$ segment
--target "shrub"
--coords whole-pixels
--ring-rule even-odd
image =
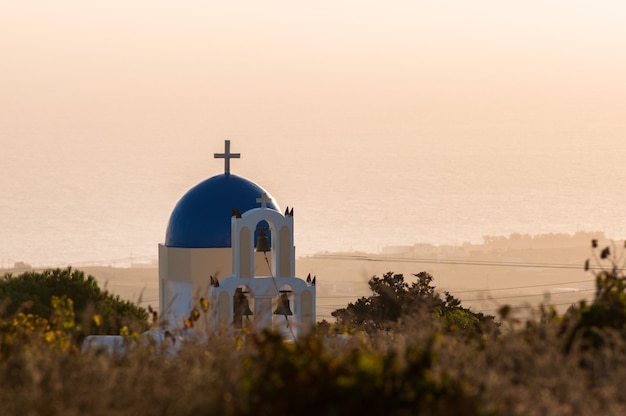
[[[65,297],[59,298],[53,296],[51,302],[52,313],[48,319],[29,313],[18,312],[13,318],[0,320],[0,360],[4,360],[14,352],[20,350],[36,348],[51,348],[66,351],[74,348],[73,338],[75,329],[75,318],[72,300]]]
[[[121,300],[119,296],[100,289],[94,277],[85,275],[82,271],[68,269],[49,269],[42,272],[26,272],[18,276],[7,274],[0,278],[0,302],[3,306],[0,310],[0,318],[6,318],[14,316],[18,311],[50,320],[54,312],[52,301],[54,297],[65,297],[73,302],[73,309],[75,313],[76,341],[80,342],[88,334],[118,334],[122,327],[127,326],[136,331],[142,331],[148,328],[148,314],[146,310],[128,301]]]
[[[494,317],[474,312],[461,306],[461,302],[446,291],[443,298],[436,292],[432,282],[434,278],[428,272],[422,272],[414,275],[418,279],[410,285],[406,283],[402,274],[395,274],[389,271],[381,278],[374,276],[369,282],[370,288],[374,294],[369,297],[363,297],[343,308],[332,312],[332,316],[336,317],[338,325],[363,330],[371,334],[381,330],[390,331],[400,320],[414,314],[425,312],[431,316],[430,320],[442,326],[444,331],[458,332],[471,337],[482,335],[494,329],[495,325]],[[433,324],[425,321],[424,325]]]

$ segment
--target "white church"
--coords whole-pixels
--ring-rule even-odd
[[[214,158],[224,159],[224,173],[206,179],[189,190],[176,204],[168,223],[165,240],[158,248],[159,267],[160,309],[163,329],[192,328],[194,333],[236,333],[243,330],[254,331],[270,328],[282,333],[288,338],[295,339],[311,330],[316,320],[316,295],[315,280],[304,280],[295,276],[294,216],[293,209],[282,214],[277,202],[265,189],[251,181],[230,172],[231,159],[240,158],[240,154],[230,152],[230,140],[225,140],[225,153],[215,153]]]

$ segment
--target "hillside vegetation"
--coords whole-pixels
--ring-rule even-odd
[[[285,415],[388,414],[409,415],[609,415],[626,413],[626,393],[620,384],[626,376],[626,297],[623,273],[615,247],[598,247],[594,240],[594,258],[586,265],[597,281],[594,300],[575,303],[562,315],[546,304],[537,318],[524,323],[512,318],[506,305],[501,308],[497,319],[467,309],[450,293],[440,294],[435,290],[433,276],[421,272],[411,277],[390,273],[370,279],[372,294],[336,311],[337,323],[321,322],[311,334],[291,344],[272,332],[227,334],[194,341],[171,336],[161,345],[126,328],[128,348],[126,355],[114,357],[96,351],[80,354],[74,335],[73,303],[67,297],[53,297],[50,304],[51,314],[46,318],[19,309],[0,323],[0,414],[68,415],[77,414],[108,415],[166,414]]]

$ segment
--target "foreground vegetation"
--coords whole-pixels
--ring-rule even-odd
[[[101,289],[93,276],[87,276],[81,271],[67,268],[63,269],[46,270],[40,273],[32,271],[23,273],[18,276],[7,274],[0,278],[0,319],[6,320],[15,316],[18,320],[33,321],[39,319],[40,323],[51,321],[58,318],[54,314],[67,313],[65,325],[71,327],[73,339],[76,343],[81,343],[85,336],[92,334],[118,334],[124,326],[132,331],[142,332],[148,329],[148,312],[143,308]]]
[[[451,294],[437,294],[428,273],[417,274],[409,284],[403,276],[390,273],[371,279],[372,295],[335,312],[337,324],[321,323],[311,335],[289,344],[271,333],[213,337],[199,342],[165,341],[179,346],[177,353],[129,333],[128,342],[134,346],[121,358],[95,352],[81,354],[75,341],[76,321],[71,300],[61,297],[53,297],[48,319],[17,311],[0,322],[0,414],[67,415],[205,414],[316,415],[355,414],[555,415],[620,414],[626,413],[626,392],[620,384],[626,377],[626,299],[624,277],[611,248],[597,248],[599,269],[589,266],[597,281],[594,301],[575,304],[562,316],[546,305],[537,318],[518,329],[503,307],[499,321],[463,308]]]

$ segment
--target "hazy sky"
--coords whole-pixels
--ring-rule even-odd
[[[0,0],[0,150],[4,152],[0,172],[0,224],[7,241],[0,245],[0,257],[34,261],[39,252],[48,256],[43,261],[71,261],[84,246],[92,249],[81,258],[96,259],[103,247],[121,247],[119,252],[155,254],[174,204],[188,188],[222,170],[211,154],[222,150],[227,137],[244,158],[234,163],[233,172],[251,178],[271,191],[282,206],[297,206],[299,246],[307,253],[325,249],[331,241],[338,247],[371,249],[388,244],[462,240],[493,233],[594,230],[622,232],[621,213],[626,127],[626,1],[557,0],[353,1],[68,1]],[[396,204],[411,214],[412,225],[397,220]],[[66,249],[65,253],[46,251],[53,246]],[[61,234],[68,242],[55,244]]]
[[[194,124],[203,121],[232,134],[237,124],[258,125],[316,123],[350,126],[356,122],[404,124],[486,120],[498,122],[573,121],[621,122],[626,108],[626,4],[622,1],[565,0],[561,1],[317,1],[216,2],[206,1],[26,1],[5,2],[0,8],[0,48],[2,59],[0,118],[3,128],[55,128],[71,122],[78,127],[121,123],[139,128],[145,124]]]

